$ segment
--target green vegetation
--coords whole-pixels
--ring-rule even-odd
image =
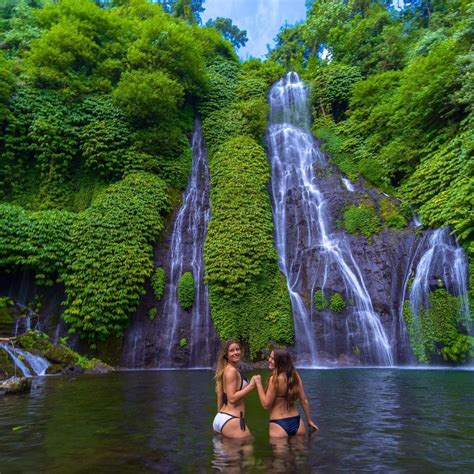
[[[439,360],[441,355],[445,361],[457,363],[466,362],[469,356],[474,356],[474,339],[467,334],[467,329],[460,319],[460,298],[451,295],[444,289],[439,289],[430,294],[429,308],[421,307],[420,314],[416,316],[412,314],[408,301],[405,302],[403,313],[407,327],[411,346],[416,357],[419,362],[426,363]]]
[[[186,338],[181,338],[179,342],[179,346],[182,348],[186,346],[187,346],[188,342]]]
[[[167,2],[161,6],[142,0],[128,0],[103,9],[90,0],[63,0],[55,3],[20,2],[17,7],[2,9],[1,40],[5,48],[0,58],[0,267],[9,271],[20,267],[33,269],[38,283],[45,285],[58,281],[64,284],[66,295],[64,318],[70,330],[89,340],[92,346],[111,335],[120,335],[128,323],[129,316],[136,308],[146,280],[153,273],[152,245],[159,240],[166,214],[171,210],[169,196],[180,192],[186,184],[191,161],[191,152],[187,135],[193,126],[195,105],[207,92],[210,80],[206,66],[218,58],[235,58],[232,47],[216,29],[197,27],[202,5],[188,0]],[[155,295],[159,300],[163,294],[164,274],[157,270],[152,279]]]
[[[69,257],[71,262],[68,270],[62,279],[66,286],[67,306],[63,316],[70,328],[70,332],[78,331],[82,337],[87,337],[91,340],[104,340],[111,334],[120,335],[128,323],[128,315],[136,308],[139,298],[144,292],[143,286],[145,278],[150,276],[153,270],[152,256],[153,252],[152,244],[157,240],[164,224],[162,216],[169,210],[169,201],[165,184],[160,178],[148,173],[141,172],[128,175],[121,181],[112,185],[85,211],[79,214],[71,230],[71,249]]]
[[[114,370],[99,360],[94,358],[90,359],[87,357],[79,354],[64,344],[54,344],[49,341],[48,335],[36,330],[31,330],[13,339],[14,343],[19,346],[28,351],[32,351],[40,354],[45,358],[49,360],[53,365],[48,368],[48,373],[56,373],[68,366],[78,366],[86,370],[94,369],[98,367],[107,368],[107,370]]]
[[[407,2],[399,12],[380,0],[361,2],[325,0],[310,3],[306,22],[280,30],[276,47],[265,62],[254,59],[239,64],[233,49],[245,44],[246,36],[229,19],[218,18],[200,28],[203,0],[119,1],[102,8],[91,0],[62,0],[58,2],[8,2],[0,8],[0,269],[10,272],[22,268],[32,269],[39,284],[63,283],[66,295],[64,318],[70,329],[93,344],[123,332],[149,278],[157,301],[164,296],[165,269],[153,269],[153,245],[159,241],[172,200],[186,185],[192,157],[188,139],[196,113],[200,114],[210,161],[212,217],[205,245],[205,263],[212,315],[220,338],[237,337],[249,346],[252,358],[269,343],[286,345],[293,342],[293,323],[286,283],[278,268],[268,190],[269,165],[262,145],[268,111],[266,96],[269,86],[290,68],[298,71],[310,85],[315,132],[338,167],[354,180],[361,175],[369,182],[403,201],[385,198],[374,204],[365,200],[345,210],[342,225],[350,232],[371,236],[386,226],[401,230],[407,223],[406,210],[412,206],[426,226],[450,225],[469,253],[472,271],[472,155],[473,93],[472,80],[473,5],[465,0],[442,2]],[[423,309],[419,324],[406,313],[412,343],[420,361],[440,356],[462,362],[470,344],[451,298],[438,291],[433,294],[429,309]],[[341,294],[323,295],[319,289],[314,296],[315,308],[341,312],[347,304]],[[193,306],[194,281],[185,273],[180,283],[179,298],[184,309]],[[324,48],[331,54],[331,62],[319,57]]]
[[[157,267],[151,277],[151,283],[156,300],[160,301],[163,296],[165,287],[165,271],[163,267]]]
[[[340,313],[345,309],[346,305],[345,301],[342,295],[341,294],[336,292],[331,297],[329,303],[329,307],[332,311],[336,313]]]
[[[179,302],[182,309],[187,310],[191,309],[194,302],[195,294],[195,285],[193,276],[191,272],[185,272],[182,276],[178,284],[178,290],[177,288]]]
[[[362,204],[358,206],[350,206],[344,211],[343,222],[344,229],[353,234],[362,234],[367,237],[369,237],[380,232],[381,228],[380,221],[372,207]]]
[[[346,305],[345,299],[340,293],[336,292],[332,294],[329,298],[325,295],[321,289],[314,292],[313,300],[315,307],[318,311],[330,310],[335,313],[341,313],[345,309]]]
[[[156,317],[158,314],[158,309],[155,307],[154,307],[148,310],[148,316],[151,321],[153,321]]]
[[[381,214],[384,224],[391,228],[402,229],[406,227],[407,223],[405,218],[396,204],[392,199],[386,197],[381,199],[379,204]]]
[[[278,270],[276,253],[273,243],[273,229],[270,202],[266,188],[269,178],[269,168],[267,158],[260,143],[266,126],[267,107],[265,100],[267,86],[264,78],[270,69],[255,61],[248,70],[228,61],[218,61],[209,67],[216,83],[226,87],[208,95],[201,109],[208,112],[202,124],[210,154],[211,194],[211,211],[212,215],[205,244],[206,277],[209,285],[209,294],[212,317],[219,335],[223,339],[234,337],[247,343],[252,357],[271,341],[289,345],[293,339],[293,326],[290,304],[284,278]],[[244,99],[247,90],[252,90],[251,98]]]
[[[318,311],[322,311],[328,308],[329,307],[329,303],[322,290],[320,289],[314,293],[313,300],[315,306]]]

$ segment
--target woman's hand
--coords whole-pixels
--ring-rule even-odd
[[[319,431],[319,429],[317,425],[316,425],[311,419],[308,423],[310,431],[312,431],[310,432]]]
[[[254,382],[258,385],[260,384],[261,386],[261,375],[257,375],[259,374],[252,376],[252,380],[254,380]]]

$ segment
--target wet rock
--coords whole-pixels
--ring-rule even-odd
[[[85,372],[87,374],[103,374],[111,372],[115,370],[114,368],[107,364],[101,361],[96,360],[92,367],[86,369]]]
[[[23,377],[12,377],[0,382],[0,396],[5,395],[23,393],[29,391],[31,387],[31,379]]]

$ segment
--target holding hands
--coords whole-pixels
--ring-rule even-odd
[[[257,375],[259,374],[255,375],[251,378],[251,382],[252,382],[256,385],[261,385],[261,375]]]

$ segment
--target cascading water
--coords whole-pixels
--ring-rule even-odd
[[[50,364],[47,360],[39,356],[30,353],[22,349],[20,349],[6,343],[0,343],[0,349],[7,353],[17,368],[22,372],[23,376],[28,377],[35,375],[44,375]]]
[[[467,258],[464,251],[450,235],[448,228],[434,230],[429,239],[428,247],[419,261],[409,295],[411,311],[414,317],[418,317],[421,306],[428,307],[429,303],[430,286],[437,286],[440,282],[452,294],[460,297],[460,313],[468,328],[471,323],[468,293],[467,274]],[[442,282],[433,281],[437,278],[441,278]]]
[[[286,277],[294,315],[295,337],[299,365],[318,365],[318,355],[311,315],[301,294],[309,282],[312,292],[319,287],[323,292],[330,273],[335,271],[343,282],[348,300],[352,302],[351,313],[346,320],[347,348],[349,352],[356,347],[364,363],[383,365],[393,365],[392,351],[380,319],[374,310],[360,271],[345,240],[331,232],[332,223],[328,216],[326,201],[319,187],[314,166],[326,167],[326,161],[317,144],[309,132],[310,118],[306,88],[296,73],[291,72],[273,86],[269,95],[270,107],[270,125],[267,136],[271,166],[272,203],[276,245],[279,257],[280,268]]]
[[[179,303],[177,293],[178,284],[184,272],[191,271],[194,279],[195,289],[195,297],[191,313],[191,326],[188,344],[190,351],[189,366],[207,366],[211,365],[212,349],[211,339],[215,336],[211,320],[208,298],[208,289],[204,282],[204,243],[210,216],[209,189],[209,172],[205,147],[200,123],[197,119],[192,142],[193,159],[191,173],[187,188],[183,196],[183,202],[176,219],[172,233],[170,253],[170,266],[168,274],[168,280],[165,290],[165,300],[163,312],[164,318],[164,324],[162,328],[166,345],[159,359],[159,367],[173,367],[173,351],[178,345],[179,336],[178,332],[179,318],[189,318],[188,313],[184,315]]]
[[[345,178],[342,178],[342,181],[344,185],[349,192],[355,192],[354,187],[352,183],[349,179]]]

